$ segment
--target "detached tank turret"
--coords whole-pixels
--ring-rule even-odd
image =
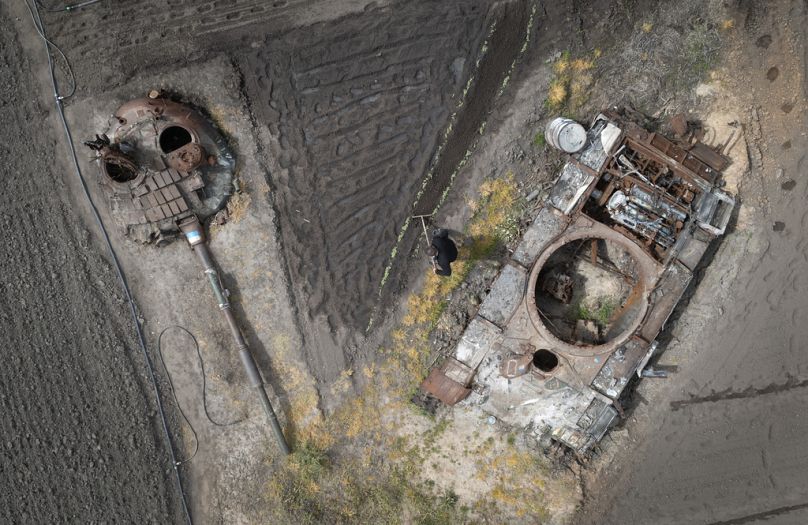
[[[100,168],[100,181],[108,199],[113,216],[129,237],[142,242],[164,242],[178,235],[177,221],[195,215],[203,220],[219,211],[233,192],[235,159],[224,137],[207,118],[189,106],[162,97],[158,91],[151,91],[149,96],[126,102],[115,111],[105,132],[85,144],[96,152]]]

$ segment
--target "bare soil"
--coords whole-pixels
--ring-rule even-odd
[[[33,62],[27,59],[6,5],[0,6],[0,118],[4,124],[0,141],[0,223],[4,232],[0,246],[0,342],[3,364],[0,368],[0,410],[3,414],[0,443],[0,521],[7,523],[45,523],[61,521],[102,522],[160,522],[182,520],[168,464],[154,398],[128,311],[115,274],[76,210],[76,201],[70,199],[65,177],[72,177],[50,109],[35,94],[41,91],[32,73]]]
[[[476,2],[402,4],[391,10],[384,2],[175,2],[169,12],[159,1],[133,6],[104,1],[88,9],[44,14],[50,37],[64,49],[78,80],[76,97],[68,103],[68,117],[78,140],[97,132],[107,113],[125,99],[157,86],[205,107],[227,126],[235,116],[239,124],[226,130],[249,159],[240,161],[248,227],[261,238],[249,244],[237,225],[226,225],[214,240],[214,251],[221,249],[227,286],[246,304],[236,306],[243,328],[273,389],[291,440],[295,438],[291,412],[297,421],[317,413],[318,401],[328,402],[330,385],[356,355],[345,341],[360,339],[379,300],[381,275],[425,172],[431,164],[442,133],[476,67],[482,43],[494,21],[504,22],[497,38],[508,44],[495,46],[479,83],[472,83],[474,111],[466,117],[429,192],[433,203],[440,197],[456,162],[467,149],[524,36],[524,2],[516,12]],[[165,248],[161,254],[133,245],[113,231],[113,238],[146,321],[152,356],[157,336],[171,321],[188,325],[197,337],[216,387],[211,395],[215,411],[225,420],[243,418],[249,401],[236,365],[226,354],[209,355],[211,346],[226,349],[229,344],[208,320],[218,316],[204,301],[204,287],[199,289],[180,246]],[[266,456],[260,417],[248,412],[248,423],[239,426],[237,451],[224,452],[235,431],[214,429],[199,412],[199,372],[189,353],[189,341],[173,333],[164,340],[179,399],[203,442],[199,458],[181,469],[195,498],[192,513],[213,520],[261,520],[262,510],[239,497],[261,485],[259,470]],[[175,419],[173,429],[183,459],[194,449],[188,426]],[[283,234],[286,269],[275,266],[278,246],[272,244],[277,225]],[[250,113],[214,91],[222,86],[248,101]],[[320,381],[321,390],[312,394],[298,378],[312,375]],[[237,73],[219,65],[204,67],[223,54]],[[314,231],[294,230],[308,217],[316,218]],[[194,86],[187,73],[197,61],[200,86]],[[95,168],[82,158],[82,169],[92,184]],[[263,139],[252,149],[250,130]],[[255,176],[263,168],[271,188]],[[297,303],[286,305],[288,287]],[[297,323],[287,317],[287,311],[297,312]],[[277,205],[278,219],[265,206]],[[228,260],[242,271],[230,273]],[[112,224],[99,195],[103,216]],[[79,219],[88,218],[80,202]],[[217,86],[215,70],[225,76]],[[273,250],[262,262],[260,251]],[[165,375],[158,369],[166,395]],[[387,290],[397,292],[403,280]],[[520,30],[507,31],[512,21]]]
[[[259,126],[267,127],[271,145],[267,154],[271,184],[279,190],[278,207],[285,254],[307,342],[308,362],[321,383],[329,384],[354,360],[371,323],[380,321],[405,282],[406,271],[396,253],[409,254],[422,235],[419,227],[402,232],[402,226],[413,213],[428,214],[438,203],[457,165],[474,140],[485,115],[524,39],[527,8],[525,2],[512,2],[492,8],[484,4],[463,1],[434,3],[409,2],[391,11],[376,9],[332,23],[320,24],[287,33],[275,44],[248,54],[243,67],[246,90]],[[490,37],[488,54],[481,53],[482,40]],[[455,120],[451,118],[464,101],[466,105]],[[444,133],[450,120],[453,126],[447,141]]]
[[[149,351],[157,365],[165,405],[177,418],[172,430],[181,463],[180,469],[194,522],[267,522],[261,493],[279,452],[255,393],[249,386],[226,323],[210,291],[197,257],[183,241],[160,246],[140,244],[112,229],[112,242],[137,300]],[[270,192],[258,160],[252,125],[238,87],[238,71],[227,57],[219,56],[199,65],[134,76],[124,85],[71,103],[65,114],[75,137],[89,137],[105,126],[111,113],[122,103],[155,87],[182,94],[184,102],[206,109],[232,145],[237,144],[238,193],[229,199],[227,223],[209,227],[209,245],[231,299],[231,307],[266,382],[289,441],[296,440],[297,425],[318,415],[317,395],[300,352],[301,343],[290,302],[281,254],[275,236],[275,215],[269,199]],[[115,224],[98,181],[100,177],[98,164],[84,153],[78,159],[106,225]],[[177,402],[172,397],[157,349],[159,339],[162,343],[162,355],[176,390]],[[178,416],[180,407],[188,421]],[[194,347],[197,343],[203,367]]]

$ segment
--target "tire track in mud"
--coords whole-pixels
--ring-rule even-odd
[[[161,522],[182,520],[167,470],[167,457],[153,419],[155,408],[145,389],[145,370],[137,352],[129,315],[114,274],[72,207],[56,156],[61,150],[46,124],[46,114],[31,94],[39,92],[4,6],[0,11],[0,116],[4,146],[0,153],[0,224],[4,233],[0,247],[0,349],[3,365],[0,369],[0,484],[0,523],[100,522]]]
[[[308,311],[317,331],[333,334],[340,326],[361,334],[370,318],[387,257],[395,244],[399,228],[407,216],[442,131],[464,83],[483,36],[488,15],[487,7],[477,2],[411,2],[390,9],[378,9],[333,23],[290,32],[279,41],[244,57],[245,84],[257,121],[267,126],[273,140],[270,180],[279,193],[276,199],[285,253],[300,310]],[[341,370],[342,355],[337,355],[318,372],[321,378]],[[331,350],[316,344],[318,352],[342,353],[342,341],[334,341]]]
[[[162,45],[165,41],[205,35],[211,43],[210,36],[214,35],[228,39],[226,35],[242,37],[244,33],[232,32],[250,24],[269,24],[276,28],[291,21],[300,10],[311,4],[310,0],[237,0],[223,1],[171,0],[164,2],[149,0],[130,0],[123,2],[107,1],[95,5],[90,9],[79,9],[66,16],[62,13],[43,13],[50,21],[59,19],[59,24],[53,24],[53,37],[68,42],[69,55],[79,59],[102,55],[111,56],[141,47],[152,46],[157,50],[163,47],[164,54],[172,51]],[[99,46],[99,42],[115,43],[111,46]],[[51,2],[57,7],[59,2]]]
[[[181,0],[108,0],[66,12],[43,11],[42,15],[52,38],[75,63],[77,74],[83,81],[79,88],[80,94],[92,94],[116,85],[145,70],[171,64],[203,60],[218,51],[231,52],[264,41],[270,35],[280,34],[315,21],[328,19],[356,11],[376,2],[369,0]],[[52,0],[47,5],[58,8],[77,3]],[[107,66],[99,69],[98,63]]]
[[[474,76],[468,81],[463,97],[459,103],[463,109],[452,115],[450,122],[450,131],[436,153],[430,170],[424,177],[420,191],[416,194],[411,215],[424,215],[436,213],[444,201],[458,172],[463,168],[470,153],[476,146],[477,138],[484,130],[487,116],[496,100],[508,84],[518,58],[528,46],[536,11],[536,4],[525,1],[515,1],[503,6],[477,60]],[[414,250],[420,237],[420,230],[416,228],[414,232],[409,229],[411,222],[409,216],[401,228],[379,287],[379,297],[384,298],[389,276],[404,275],[393,271],[398,252],[410,253]],[[390,286],[394,289],[401,286],[402,277],[393,277]]]

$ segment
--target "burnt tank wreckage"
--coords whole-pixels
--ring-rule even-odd
[[[633,377],[654,372],[646,367],[657,347],[656,339],[691,280],[711,241],[724,234],[735,205],[734,197],[722,190],[721,172],[730,162],[722,153],[700,142],[674,142],[657,133],[649,132],[616,110],[599,113],[588,131],[574,121],[548,126],[548,141],[569,155],[535,220],[493,283],[489,293],[452,352],[429,375],[421,386],[421,402],[437,399],[450,406],[460,403],[513,427],[525,429],[543,443],[558,442],[578,452],[585,452],[598,442],[622,412],[619,399]]]
[[[130,239],[160,246],[182,236],[199,259],[214,296],[231,332],[239,356],[251,386],[255,389],[282,453],[289,454],[289,448],[264,386],[264,382],[231,309],[228,291],[223,285],[207,243],[203,221],[222,209],[233,191],[236,160],[226,139],[213,123],[193,107],[171,100],[154,89],[145,97],[129,101],[120,106],[111,117],[109,128],[84,144],[95,152],[100,169],[100,181],[114,219]]]
[[[208,119],[192,108],[166,98],[154,91],[147,96],[124,103],[111,117],[109,130],[84,144],[96,151],[101,173],[100,181],[114,218],[131,239],[159,244],[179,235],[178,223],[192,215],[204,220],[223,208],[232,193],[236,161],[227,141]]]

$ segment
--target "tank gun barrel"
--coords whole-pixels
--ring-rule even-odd
[[[281,452],[285,455],[289,454],[290,450],[275,412],[268,397],[263,379],[243,336],[230,307],[227,291],[222,284],[211,254],[207,244],[203,228],[196,216],[191,216],[180,222],[179,227],[191,247],[201,262],[219,307],[223,314],[228,324],[241,360],[251,385],[258,393],[264,410],[277,440]]]

